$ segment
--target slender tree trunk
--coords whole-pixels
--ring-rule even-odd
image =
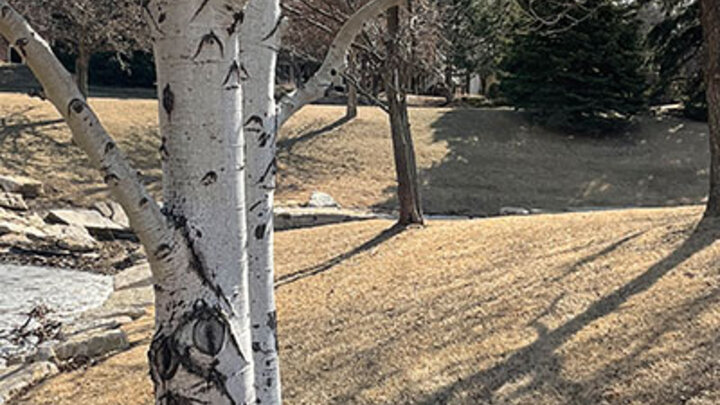
[[[358,91],[356,86],[352,83],[347,83],[347,98],[346,119],[352,119],[357,117],[358,111]]]
[[[154,28],[154,45],[160,105],[161,155],[163,162],[164,212],[168,219],[183,235],[191,253],[187,258],[177,257],[177,244],[169,244],[148,252],[158,261],[173,260],[176,265],[173,271],[155,280],[156,304],[156,332],[149,351],[152,378],[155,384],[156,404],[255,404],[247,263],[247,236],[245,212],[245,166],[242,103],[242,82],[246,77],[238,59],[239,40],[244,2],[192,0],[153,0],[147,7]],[[267,322],[275,323],[274,317],[268,316]]]
[[[709,138],[711,155],[710,182],[709,196],[705,214],[706,217],[720,217],[720,3],[716,0],[701,0],[702,18],[702,23],[705,41],[705,47],[708,53],[705,74],[707,93],[710,134]]]
[[[274,95],[275,71],[279,41],[280,7],[279,0],[251,0],[246,9],[242,35],[244,53],[241,57],[242,65],[250,79],[243,84],[244,100],[245,132],[247,136],[247,159],[246,180],[247,218],[249,234],[248,247],[250,299],[252,330],[252,345],[255,368],[255,386],[259,405],[280,405],[281,393],[276,322],[276,308],[274,296],[273,231],[273,207],[276,167],[275,154],[278,125]]]
[[[89,67],[91,55],[87,48],[82,41],[79,41],[78,52],[75,62],[75,76],[77,85],[82,95],[86,98],[89,96]]]
[[[389,8],[387,15],[388,37],[386,42],[387,54],[387,64],[384,74],[384,82],[388,101],[389,113],[398,186],[398,195],[400,212],[399,225],[424,224],[424,219],[421,204],[415,154],[408,114],[406,95],[402,87],[403,82],[400,71],[401,61],[397,45],[399,32],[399,7]]]

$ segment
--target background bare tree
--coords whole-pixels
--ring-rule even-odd
[[[139,1],[130,0],[11,0],[11,5],[27,18],[32,25],[40,34],[54,45],[62,47],[75,56],[75,76],[82,95],[88,96],[89,67],[91,55],[100,52],[114,52],[121,54],[140,49],[148,50],[150,46],[150,37],[143,16],[145,12]]]

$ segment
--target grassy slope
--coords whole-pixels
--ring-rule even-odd
[[[707,177],[707,128],[705,124],[669,119],[662,121],[646,118],[632,135],[609,140],[573,139],[531,127],[519,113],[508,111],[428,109],[412,109],[411,115],[418,155],[425,207],[431,213],[495,214],[500,207],[521,205],[539,208],[560,209],[570,206],[658,206],[699,203],[705,197]],[[277,198],[280,202],[292,200],[305,201],[313,190],[326,191],[335,197],[343,206],[394,208],[394,171],[386,117],[377,109],[361,108],[359,119],[333,129],[332,124],[343,115],[343,107],[309,106],[290,121],[281,135],[279,156],[280,176]],[[45,180],[52,187],[51,202],[88,204],[105,192],[97,173],[88,167],[87,160],[70,142],[70,134],[49,105],[21,94],[0,94],[0,117],[5,117],[5,125],[0,132],[0,172],[23,173]],[[94,99],[92,103],[108,128],[141,171],[155,194],[160,193],[156,102],[148,100]]]
[[[708,405],[720,403],[720,275],[717,264],[720,243],[713,243],[717,232],[692,233],[700,213],[696,207],[453,222],[434,222],[427,228],[393,236],[382,233],[391,223],[377,221],[279,233],[277,239],[279,277],[325,268],[325,272],[286,284],[278,289],[282,363],[287,404],[433,404],[437,403],[582,404],[680,404]],[[144,354],[151,324],[147,320],[136,337],[142,344],[93,368],[64,375],[30,392],[24,404],[152,404]]]

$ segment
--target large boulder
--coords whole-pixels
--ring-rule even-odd
[[[0,175],[0,190],[7,192],[20,194],[26,198],[35,198],[43,194],[43,183],[28,177],[20,176]]]
[[[45,219],[48,223],[55,224],[72,225],[86,228],[93,236],[99,239],[125,239],[134,238],[132,231],[127,227],[113,221],[103,216],[99,211],[86,209],[56,209],[49,212]]]

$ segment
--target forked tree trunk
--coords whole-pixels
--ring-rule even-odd
[[[279,44],[280,0],[251,0],[246,9],[242,35],[243,51],[241,58],[243,68],[250,79],[244,82],[244,126],[247,142],[246,190],[247,206],[247,219],[249,235],[248,246],[250,301],[252,329],[252,345],[255,368],[255,387],[259,404],[276,405],[281,403],[281,394],[274,292],[273,238],[274,234],[273,207],[276,171],[275,151],[278,126],[274,96],[275,74]]]
[[[178,262],[174,271],[155,281],[156,303],[156,331],[149,354],[157,404],[255,404],[247,265],[245,203],[245,167],[242,102],[242,83],[247,77],[238,57],[244,2],[213,0],[151,0],[146,9],[152,21],[160,107],[161,153],[163,164],[164,214],[184,236],[191,252],[188,262]],[[175,259],[176,245],[168,245],[149,252],[158,261]],[[266,321],[274,327],[274,315],[268,313]]]
[[[90,53],[81,40],[78,49],[78,53],[75,62],[75,76],[77,85],[82,95],[86,98],[89,96],[89,75]]]
[[[424,224],[414,147],[409,121],[406,95],[402,87],[403,80],[401,76],[399,51],[397,46],[399,31],[399,7],[394,7],[388,10],[387,17],[388,37],[386,42],[387,56],[387,64],[384,74],[384,82],[387,96],[395,164],[398,186],[397,191],[400,211],[399,220],[399,225]]]
[[[706,217],[720,217],[720,3],[716,0],[701,0],[702,18],[702,23],[705,41],[705,47],[708,53],[705,74],[707,93],[709,126],[710,132],[709,138],[711,155],[710,182],[709,196],[705,214]]]

